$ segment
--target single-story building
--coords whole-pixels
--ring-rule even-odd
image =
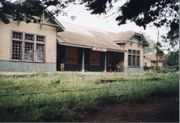
[[[57,70],[64,71],[73,71],[71,70],[78,71],[113,71],[117,70],[117,67],[122,67],[125,72],[132,71],[143,71],[143,47],[149,45],[143,35],[131,31],[119,33],[113,33],[95,29],[68,23],[63,23],[61,24],[65,27],[65,31],[59,33],[57,41],[58,41],[57,48]]]
[[[41,69],[47,71],[56,71],[56,58],[57,33],[63,31],[64,27],[54,18],[50,12],[46,11],[43,16],[43,20],[39,23],[28,23],[21,21],[22,22],[14,21],[13,22],[13,18],[11,19],[9,24],[4,24],[1,20],[0,23],[0,71],[12,71],[16,72],[29,71],[35,71]]]
[[[148,53],[144,54],[144,67],[151,68],[155,68],[157,64],[157,67],[164,67],[164,57],[162,56],[160,57],[159,55],[156,59],[156,55],[152,53]]]
[[[130,31],[126,32],[119,33],[115,33],[107,32],[91,28],[75,25],[69,23],[65,23],[61,24],[49,12],[46,12],[43,20],[39,23],[31,23],[19,22],[11,20],[10,24],[5,24],[0,21],[0,71],[22,71],[35,71],[41,69],[48,72],[57,71],[114,71],[120,69],[126,72],[143,71],[143,61],[144,57],[143,48],[148,45],[148,43],[142,34]]]

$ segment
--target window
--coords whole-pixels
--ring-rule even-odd
[[[25,61],[44,62],[45,58],[45,37],[43,36],[36,35],[32,34],[16,32],[13,32],[12,35],[12,59],[15,60],[20,60]]]
[[[44,42],[45,41],[45,37],[43,36],[37,36],[37,42]]]
[[[25,42],[25,48],[24,59],[26,60],[33,61],[33,50],[34,52],[33,47],[33,43]]]
[[[22,60],[22,48],[23,34],[22,33],[14,32],[13,33],[12,38],[13,36],[12,45],[12,59],[18,60]]]
[[[133,67],[139,67],[140,65],[140,51],[136,50],[128,50],[128,66]]]
[[[20,40],[18,39],[22,40],[23,34],[18,32],[13,32],[13,39],[17,39]]]
[[[34,35],[32,34],[25,34],[25,39],[24,54],[24,60],[29,61],[33,61],[34,59]]]
[[[25,34],[25,40],[34,41],[34,35],[30,34]]]
[[[45,38],[46,37],[37,35],[36,38],[36,57],[38,62],[43,62],[45,58],[45,54],[44,56],[45,52]]]
[[[12,58],[16,60],[21,60],[22,58],[22,42],[13,40],[12,45],[13,49],[12,47]]]
[[[44,44],[37,44],[36,46],[37,60],[38,61],[43,62],[44,60]]]

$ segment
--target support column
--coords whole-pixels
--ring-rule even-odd
[[[104,72],[107,72],[107,53],[105,51],[104,60]]]
[[[82,60],[82,70],[80,71],[84,72],[85,70],[85,52],[83,47]]]
[[[128,52],[124,52],[124,72],[126,72],[128,67]]]

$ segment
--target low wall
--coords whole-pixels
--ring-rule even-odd
[[[144,70],[144,69],[140,67],[138,68],[125,67],[124,70],[125,73],[133,73],[137,72],[135,73],[139,72],[143,72]]]
[[[23,62],[18,62],[12,61],[0,60],[0,71],[18,72],[31,72],[40,71],[51,72],[55,72],[56,70],[56,64],[54,63],[39,63]]]

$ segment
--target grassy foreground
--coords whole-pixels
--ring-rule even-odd
[[[53,73],[51,74],[41,73],[30,75],[0,75],[0,121],[80,121],[85,118],[86,114],[91,113],[99,109],[98,107],[106,103],[125,101],[144,100],[150,97],[155,96],[177,93],[179,90],[178,73],[147,73],[135,74],[112,73],[92,74],[70,73]]]

